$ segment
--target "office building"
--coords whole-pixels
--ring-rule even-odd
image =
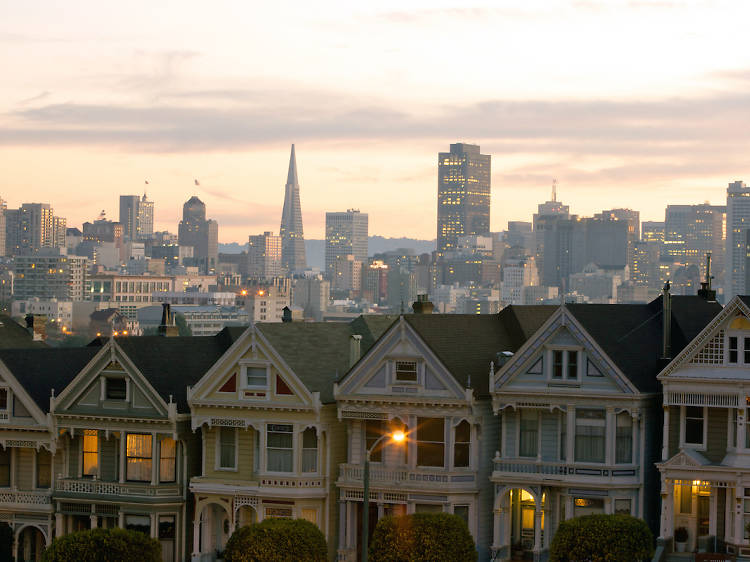
[[[203,273],[214,271],[218,263],[218,223],[214,220],[206,219],[206,205],[196,196],[192,196],[183,206],[183,218],[178,227],[178,240],[180,246],[194,246],[194,260]]]
[[[14,300],[27,300],[37,297],[41,299],[54,299],[69,301],[82,301],[87,283],[87,258],[78,256],[67,256],[64,249],[45,248],[40,250],[35,255],[22,255],[14,257]]]
[[[153,201],[149,201],[145,192],[142,197],[135,195],[120,195],[120,210],[119,221],[123,226],[123,235],[127,238],[134,240],[150,239],[153,235],[153,225],[154,205]]]
[[[437,255],[442,258],[446,253],[453,250],[457,247],[459,235],[488,235],[490,231],[491,163],[491,156],[481,154],[479,145],[458,143],[450,145],[450,151],[438,153],[438,199],[437,222]]]
[[[4,210],[6,242],[6,255],[28,255],[42,248],[51,248],[64,246],[64,219],[54,216],[53,210],[49,204],[39,203],[24,203],[19,209],[9,210]]]
[[[741,181],[736,181],[728,184],[727,195],[726,217],[725,298],[727,302],[736,295],[745,295],[748,288],[745,284],[747,255],[746,245],[747,237],[746,231],[750,228],[750,188]]]
[[[292,144],[287,181],[285,188],[285,196],[280,231],[280,235],[282,243],[282,265],[289,272],[305,270],[306,266],[306,259],[300,198],[300,190],[296,163],[295,148]]]
[[[258,280],[269,280],[282,275],[282,238],[270,232],[266,232],[260,235],[253,235],[249,236],[249,240],[247,256],[246,277]]]
[[[341,257],[351,255],[360,262],[365,262],[368,256],[368,213],[362,213],[357,209],[349,209],[345,212],[326,212],[326,236],[325,259],[326,271],[329,275],[333,274],[334,264]]]
[[[726,206],[700,205],[668,205],[665,214],[665,224],[662,257],[666,259],[698,266],[702,276],[705,276],[706,260],[706,255],[711,252],[712,258],[712,274],[718,278],[723,278],[724,268],[724,229],[726,213]]]

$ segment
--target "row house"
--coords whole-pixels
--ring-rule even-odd
[[[346,426],[347,444],[346,463],[340,465],[337,483],[339,501],[338,560],[357,561],[362,539],[364,460],[369,451],[371,460],[368,522],[371,534],[379,517],[424,512],[446,512],[464,518],[476,542],[483,560],[489,552],[490,536],[489,514],[492,508],[493,495],[489,480],[498,427],[491,410],[487,383],[489,366],[500,349],[515,349],[540,326],[554,307],[508,307],[498,315],[433,315],[417,314],[400,317],[379,340],[336,385],[335,394],[339,418]],[[387,443],[383,447],[375,446],[379,438],[397,430],[405,431],[407,438],[403,444]]]
[[[689,552],[724,552],[744,558],[750,556],[750,432],[747,427],[750,410],[750,297],[737,296],[657,375],[663,386],[663,437],[661,461],[657,466],[661,477],[661,513],[659,543],[669,554],[674,548],[675,529],[687,530],[687,543],[683,548]]]
[[[191,479],[190,488],[194,496],[192,560],[209,561],[218,558],[234,528],[272,517],[303,518],[316,524],[326,536],[333,556],[335,549],[337,503],[334,484],[338,466],[345,461],[346,436],[344,427],[337,422],[333,388],[338,377],[350,368],[352,341],[357,343],[356,353],[371,346],[393,321],[391,316],[361,317],[350,323],[300,323],[256,324],[245,331],[226,352],[189,391],[193,430],[201,430],[203,456],[199,474]]]
[[[517,555],[547,560],[551,540],[561,520],[594,513],[624,513],[644,519],[654,528],[659,507],[655,483],[661,425],[661,393],[656,376],[672,353],[681,351],[721,309],[720,305],[697,296],[671,297],[666,293],[667,299],[660,298],[646,305],[567,305],[558,307],[515,353],[502,353],[490,377],[490,391],[499,429],[491,481],[494,487],[492,550],[494,559],[507,560]]]

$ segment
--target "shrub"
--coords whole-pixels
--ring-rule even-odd
[[[449,560],[453,562],[477,562],[477,552],[470,532],[464,521],[458,516],[445,513],[418,513],[411,515],[381,518],[376,525],[369,551],[371,562],[431,562],[437,560]]]
[[[96,529],[71,533],[55,539],[52,543],[43,553],[42,562],[161,562],[161,548],[157,540],[149,537],[145,533],[116,528],[111,529]]]
[[[227,543],[224,553],[224,561],[229,562],[285,562],[289,560],[303,560],[313,562],[325,562],[328,558],[328,552],[325,537],[317,526],[305,520],[299,519],[295,520],[276,518],[270,518],[258,523],[242,527],[234,531]]]
[[[644,521],[628,515],[602,515],[596,514],[570,519],[561,523],[552,541],[550,552],[550,562],[577,562],[581,561],[598,562],[633,562],[651,558],[653,550],[653,535]]]

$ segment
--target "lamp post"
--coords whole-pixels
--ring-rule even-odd
[[[370,455],[376,448],[386,437],[390,437],[394,443],[401,443],[406,439],[406,435],[402,430],[398,430],[390,434],[386,433],[380,436],[366,452],[365,459],[363,483],[364,492],[363,503],[362,526],[362,541],[361,558],[362,562],[368,562],[369,523],[369,475]]]

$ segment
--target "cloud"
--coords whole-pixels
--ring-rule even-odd
[[[28,98],[19,101],[17,105],[27,105],[36,102],[40,101],[47,98],[51,95],[51,91],[43,91],[38,94]]]

